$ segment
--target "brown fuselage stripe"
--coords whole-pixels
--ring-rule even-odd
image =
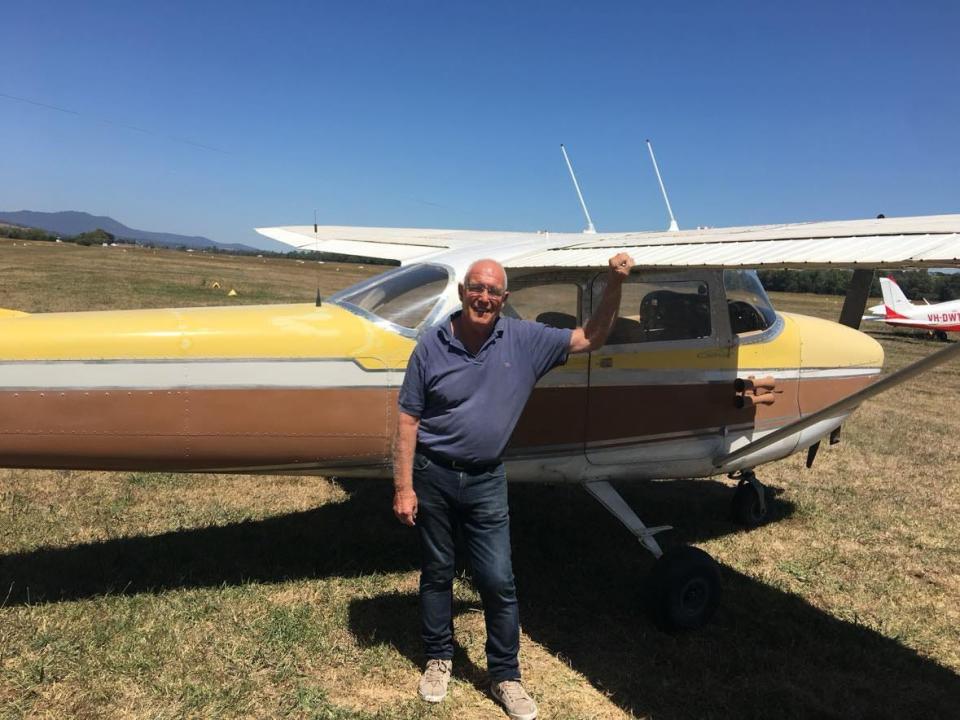
[[[24,391],[0,393],[0,464],[9,467],[56,467],[114,469],[194,469],[340,461],[382,461],[389,456],[389,440],[395,421],[396,391],[382,388],[344,389],[227,389],[164,391]]]
[[[334,467],[339,463],[381,464],[389,461],[391,440],[396,420],[396,390],[383,388],[330,388],[322,389],[199,389],[160,391],[0,391],[0,466],[65,468],[162,470],[235,468],[301,464]],[[774,405],[737,410],[731,383],[583,388],[544,388],[535,390],[510,442],[513,450],[530,450],[550,446],[602,443],[674,433],[693,434],[704,429],[725,426],[775,427],[816,410],[870,383],[870,376],[782,381]]]

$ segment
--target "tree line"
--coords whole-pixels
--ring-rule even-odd
[[[42,241],[52,242],[57,241],[69,242],[88,246],[114,243],[119,244],[136,244],[136,240],[117,237],[111,233],[99,228],[73,236],[59,236],[40,229],[10,225],[0,225],[0,237],[15,239]]]
[[[797,270],[758,270],[759,277],[766,291],[805,293],[827,295],[845,295],[852,277],[852,271],[839,269]],[[908,298],[915,301],[922,300],[933,302],[942,302],[960,298],[960,273],[941,273],[924,270],[887,271],[882,270],[875,272],[871,287],[871,296],[881,297],[879,277],[892,276]]]

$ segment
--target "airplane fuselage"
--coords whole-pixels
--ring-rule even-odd
[[[895,326],[919,328],[947,332],[960,332],[960,300],[928,305],[919,305],[915,304],[909,309],[901,309],[896,313],[883,319],[887,323]]]
[[[321,307],[302,305],[13,315],[0,319],[0,466],[124,470],[284,473],[388,476],[398,388],[417,333],[378,318],[349,302],[327,302]],[[884,357],[879,345],[862,333],[823,320],[783,313],[763,331],[732,332],[720,272],[700,271],[698,282],[710,288],[708,327],[696,338],[613,343],[590,355],[574,356],[539,382],[513,435],[507,454],[511,479],[583,482],[592,478],[660,478],[706,476],[781,458],[825,435],[846,417],[846,412],[727,468],[715,469],[712,459],[866,386],[879,374]],[[777,385],[772,404],[744,402],[736,378],[772,377]],[[447,286],[428,319],[434,323],[456,307],[456,299]],[[595,272],[571,279],[587,288]],[[524,287],[523,277],[510,286]]]

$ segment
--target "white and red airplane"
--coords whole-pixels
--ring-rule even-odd
[[[893,326],[918,328],[934,332],[944,337],[946,332],[960,332],[960,299],[941,303],[920,305],[912,303],[892,277],[882,277],[880,283],[884,302],[880,312],[873,319],[881,321]]]

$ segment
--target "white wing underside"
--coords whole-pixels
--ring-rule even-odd
[[[472,247],[498,246],[506,242],[528,240],[532,237],[537,237],[537,233],[458,230],[346,226],[319,226],[315,232],[313,226],[286,226],[284,227],[256,228],[256,232],[300,250],[345,254],[399,261],[404,264],[420,260],[452,250],[466,249]]]
[[[477,256],[499,257],[507,268],[605,268],[608,258],[619,251],[629,252],[640,268],[816,268],[939,267],[960,265],[960,214],[948,215],[804,223],[664,232],[598,233],[590,236],[580,233],[520,232],[331,226],[294,226],[256,229],[260,233],[298,249],[348,254],[410,262],[439,257],[446,253],[476,248]]]

